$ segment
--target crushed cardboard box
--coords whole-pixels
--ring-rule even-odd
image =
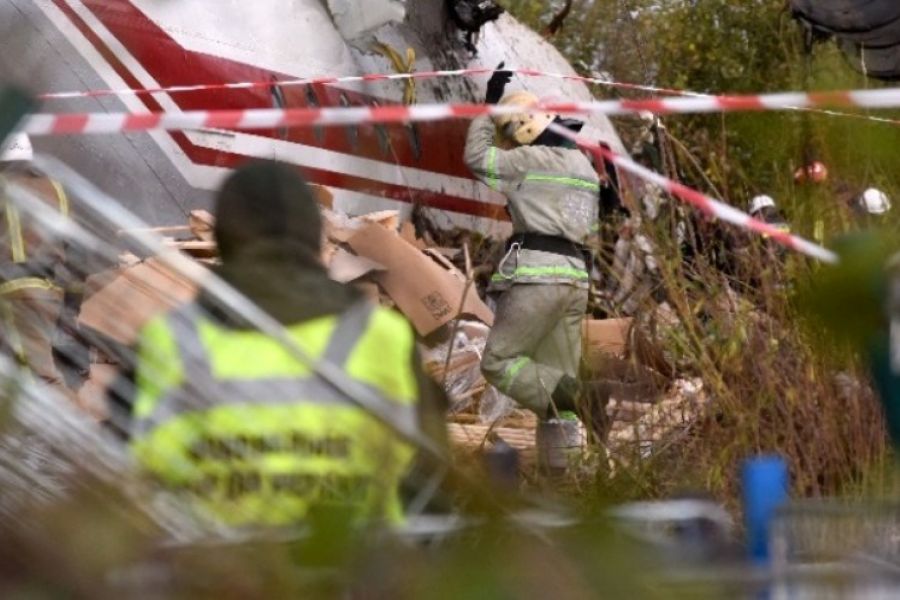
[[[88,288],[93,287],[91,280],[109,281],[87,298],[82,306],[79,319],[80,323],[122,344],[132,345],[144,324],[156,315],[193,299],[196,294],[196,288],[190,281],[174,273],[157,259],[149,259],[112,273],[99,274],[89,279]]]
[[[368,274],[377,271],[384,271],[385,267],[379,263],[365,257],[357,256],[339,247],[336,247],[328,262],[328,274],[331,279],[340,283],[349,283],[355,281]]]
[[[596,320],[590,319],[583,321],[582,327],[583,341],[583,351],[584,361],[588,364],[595,364],[600,362],[607,356],[624,359],[628,345],[629,333],[633,322],[632,318]]]
[[[480,300],[474,285],[467,285],[464,277],[443,267],[405,240],[396,232],[377,224],[370,224],[361,229],[346,242],[356,254],[385,266],[386,271],[374,273],[372,277],[394,301],[399,309],[412,323],[420,335],[426,336],[463,314],[474,316],[488,325],[493,325],[493,312]]]

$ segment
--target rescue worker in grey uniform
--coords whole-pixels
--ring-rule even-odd
[[[33,375],[55,389],[64,397],[77,404],[77,396],[69,387],[54,357],[54,341],[65,335],[69,341],[61,357],[80,370],[90,368],[87,348],[78,339],[77,317],[83,292],[83,272],[79,272],[75,249],[68,249],[63,241],[47,233],[35,220],[4,195],[0,189],[0,351],[13,357]],[[70,216],[69,200],[62,186],[53,180],[35,171],[30,164],[34,152],[28,136],[19,134],[12,137],[0,151],[0,188],[7,184],[17,185],[66,218]]]
[[[581,354],[581,325],[588,304],[590,252],[584,246],[598,223],[599,178],[590,160],[571,142],[548,127],[554,122],[578,131],[582,123],[561,119],[557,116],[528,110],[538,99],[528,92],[514,92],[502,98],[501,105],[523,106],[523,114],[476,118],[470,126],[465,151],[465,163],[480,180],[506,196],[514,234],[508,241],[506,253],[491,281],[490,292],[500,292],[494,325],[485,349],[480,369],[488,382],[542,419],[551,418],[557,412],[576,410],[580,387],[578,377]],[[488,85],[487,103],[497,103],[511,76],[508,71],[496,71]],[[494,144],[496,129],[513,148],[504,150]]]

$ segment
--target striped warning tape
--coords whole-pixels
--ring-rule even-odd
[[[523,109],[511,106],[475,104],[423,104],[409,106],[395,105],[363,107],[226,110],[130,114],[117,113],[34,114],[26,119],[22,131],[34,135],[90,134],[143,131],[155,129],[176,130],[208,128],[227,129],[265,129],[305,126],[350,125],[440,120],[521,113]],[[534,105],[533,110],[564,114],[599,114],[611,116],[647,112],[658,114],[674,114],[790,110],[837,107],[887,108],[900,106],[900,88],[812,93],[799,92],[740,96],[710,96],[576,102],[540,102]]]
[[[744,212],[655,172],[626,157],[574,133],[563,127],[553,124],[552,129],[561,135],[575,141],[582,149],[601,155],[619,168],[663,189],[673,196],[696,208],[708,216],[716,218],[768,238],[790,249],[827,263],[838,263],[838,257],[834,252],[798,236],[789,233],[755,218]]]
[[[478,67],[466,69],[426,71],[407,73],[371,74],[354,76],[301,78],[288,80],[277,80],[273,79],[247,82],[183,85],[141,89],[126,88],[44,93],[37,97],[42,100],[49,100],[112,96],[133,96],[163,93],[172,94],[213,91],[269,88],[274,86],[283,87],[348,83],[413,80],[486,75],[492,74],[496,69],[490,68]],[[524,77],[547,78],[579,82],[616,88],[663,94],[703,96],[696,93],[662,87],[614,81],[606,78],[589,77],[572,74],[551,73],[532,69],[504,69]]]
[[[368,74],[355,76],[302,78],[286,80],[273,79],[248,82],[184,85],[137,89],[129,88],[44,93],[37,97],[46,100],[112,96],[133,96],[163,93],[172,94],[198,92],[268,88],[275,86],[282,87],[328,84],[412,80],[489,75],[496,69],[481,67],[465,69],[425,71],[410,73]],[[715,95],[686,90],[616,81],[612,79],[546,72],[533,69],[506,69],[514,74],[526,77],[559,79],[628,90],[687,97],[710,98]],[[882,117],[811,108],[787,107],[788,111],[793,109],[835,117],[850,118],[900,126],[900,120]]]

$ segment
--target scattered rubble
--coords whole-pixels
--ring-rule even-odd
[[[334,280],[356,286],[375,302],[398,309],[409,319],[419,334],[424,371],[443,387],[450,401],[449,428],[451,438],[461,452],[482,450],[501,440],[522,453],[523,465],[534,465],[537,419],[486,382],[479,367],[494,315],[477,293],[484,288],[478,278],[490,270],[490,259],[495,249],[489,244],[470,245],[470,235],[459,231],[444,235],[401,222],[398,211],[382,211],[353,218],[330,209],[327,190],[320,190],[325,225],[322,260]],[[616,461],[627,462],[650,454],[658,443],[689,427],[701,414],[709,399],[700,380],[674,379],[674,371],[663,354],[642,333],[634,318],[601,319],[584,321],[584,361],[588,375],[610,383],[611,397],[608,412],[613,424],[607,448]],[[118,269],[92,277],[80,320],[84,326],[126,346],[133,343],[141,326],[150,318],[196,296],[195,286],[168,270],[158,258],[141,259],[125,253]],[[205,211],[193,211],[187,224],[153,229],[165,237],[166,244],[210,265],[217,261],[213,216]],[[82,388],[83,404],[99,415],[103,390],[114,377],[115,367],[100,360],[92,368],[90,381]]]
[[[140,262],[134,255],[122,255],[122,265],[118,269],[97,274],[89,278],[87,284],[87,298],[82,306],[79,319],[81,325],[101,334],[110,339],[127,346],[134,343],[142,326],[157,314],[175,307],[194,298],[197,290],[191,282],[174,273],[155,257]]]
[[[671,441],[673,433],[687,431],[689,427],[699,419],[710,402],[710,398],[701,379],[676,379],[669,393],[656,404],[651,404],[629,401],[613,400],[607,410],[613,420],[613,425],[608,442],[609,451],[621,462],[628,462],[637,458],[647,458],[661,442]]]

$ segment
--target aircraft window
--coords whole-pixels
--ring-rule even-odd
[[[359,132],[357,126],[347,126],[345,130],[348,142],[353,150],[357,150],[359,143]],[[351,103],[348,97],[343,93],[341,93],[339,98],[341,107],[350,107]]]
[[[380,149],[383,155],[388,155],[391,151],[391,144],[390,137],[386,128],[383,124],[377,123],[374,126]],[[371,105],[375,108],[381,105],[376,101],[372,101]]]
[[[421,141],[416,123],[409,123],[406,127],[411,149],[414,157],[416,160],[420,160],[422,155]]]
[[[320,106],[320,104],[313,85],[305,85],[306,100],[307,106],[311,108],[316,108]],[[322,142],[324,138],[324,131],[322,127],[318,126],[313,126],[313,133],[315,138],[318,142]]]
[[[283,90],[274,79],[272,84],[270,87],[270,91],[272,98],[273,107],[279,109],[285,109],[287,105]],[[286,140],[288,136],[288,128],[281,128],[278,130],[279,136],[282,140]]]

